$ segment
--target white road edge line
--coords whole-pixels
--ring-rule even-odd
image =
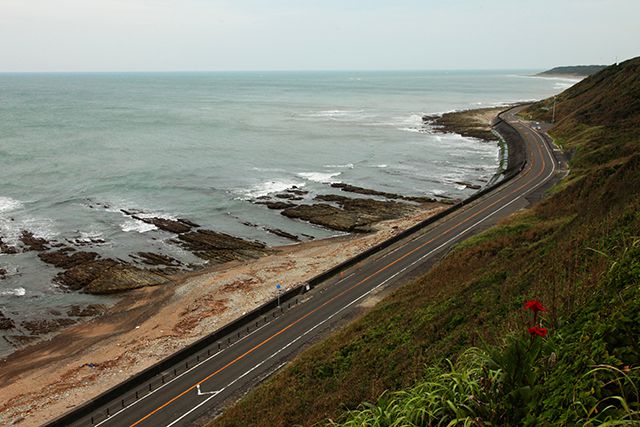
[[[101,422],[93,425],[97,427],[112,419],[112,418],[129,409],[141,401],[145,399],[186,374],[202,365],[226,350],[239,343],[273,322],[273,320],[271,320],[245,336],[243,336],[240,340],[236,341],[229,346],[224,348],[198,363],[188,370],[170,380],[156,389],[130,404],[126,406],[119,411],[111,415]],[[354,272],[338,281],[336,285],[348,279],[356,273]]]
[[[176,380],[187,374],[218,355],[239,343],[273,322],[273,320],[271,320],[235,342],[224,348],[198,363],[188,370],[168,381],[156,389],[131,403],[131,404],[126,406],[119,411],[111,415],[104,420],[94,425],[94,427],[98,427],[108,421],[110,421],[116,416],[136,405],[137,403],[142,401]]]
[[[337,315],[359,301],[367,296],[372,292],[385,284],[399,274],[401,272],[397,272],[373,288],[344,306],[294,339],[251,368],[219,390],[220,393],[247,375],[267,362],[314,330],[330,320]],[[179,417],[169,424],[165,427],[171,427],[180,421],[185,417],[206,403],[216,395],[214,395],[206,399]]]
[[[259,367],[269,360],[273,358],[302,338],[343,311],[367,296],[418,262],[432,254],[450,243],[488,219],[497,213],[541,186],[555,173],[555,162],[551,161],[552,170],[542,181],[532,188],[473,224],[432,250],[425,254],[408,266],[395,273],[376,286],[344,306],[334,313],[312,327],[251,368],[219,390],[216,394],[209,397],[170,423],[165,427],[171,427],[216,396]],[[548,155],[552,161],[553,157],[549,151],[545,142],[542,141]],[[537,133],[533,132],[538,137]]]

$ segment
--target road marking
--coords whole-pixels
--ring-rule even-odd
[[[212,395],[212,397],[218,394],[224,390],[225,389],[222,389],[214,391],[202,392],[200,386],[200,384],[198,384],[197,387],[197,393],[199,396],[206,395]]]
[[[170,384],[205,363],[227,350],[231,348],[265,327],[272,323],[273,320],[270,321],[246,335],[224,348],[198,363],[181,374],[166,382],[156,389],[118,411],[99,423],[95,424],[95,427],[97,427],[103,424],[119,414],[129,409],[137,404]]]
[[[379,288],[398,275],[401,272],[397,272],[359,297],[347,304],[337,311],[332,314],[301,334],[291,341],[255,365],[221,389],[215,394],[206,399],[170,423],[165,426],[167,427],[171,427],[199,408],[213,398],[219,393],[222,392],[268,361],[275,357],[280,353],[288,348],[296,342],[314,330],[327,322],[340,313],[367,296],[371,293]],[[199,389],[201,383],[197,386],[199,391]],[[277,371],[283,364],[276,369]]]
[[[454,225],[439,235],[413,249],[350,287],[304,315],[225,365],[209,375],[199,382],[171,399],[131,425],[131,427],[135,426],[180,398],[201,384],[255,351],[276,337],[283,333],[314,313],[360,285],[394,265],[434,241],[434,240],[479,215],[511,195],[524,188],[527,184],[525,184],[470,216],[460,223]],[[469,230],[511,204],[538,188],[545,183],[555,171],[555,162],[552,162],[552,172],[539,183],[498,210],[493,212],[475,224],[452,237],[450,241],[458,238]],[[534,181],[543,173],[546,166],[544,155],[541,155],[542,168],[538,174],[534,177]],[[382,283],[385,283],[402,271],[404,271],[409,267],[405,267],[404,269],[396,273]],[[550,158],[553,158],[543,139],[543,144]],[[531,165],[523,176],[529,173],[533,168]],[[536,139],[540,139],[539,135],[532,131]],[[536,144],[537,151],[542,154],[540,147]],[[337,312],[328,317],[326,320],[333,317]],[[364,294],[368,296],[371,290]],[[210,397],[199,405],[204,404]],[[381,284],[372,289],[377,289]],[[310,331],[309,329],[303,336]],[[351,302],[360,300],[358,299]]]

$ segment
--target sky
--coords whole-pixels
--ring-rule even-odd
[[[560,65],[609,64],[640,55],[640,0],[313,0],[0,0],[0,72],[85,71],[190,71],[291,70],[514,69],[544,69]]]

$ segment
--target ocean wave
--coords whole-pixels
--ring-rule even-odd
[[[346,163],[348,164],[344,164],[340,165],[340,164],[334,165],[328,164],[323,166],[326,168],[337,168],[352,169],[354,168],[354,164],[352,163]]]
[[[285,172],[285,170],[280,168],[271,168],[255,167],[250,168],[255,171],[262,172]]]
[[[22,287],[17,288],[5,290],[0,290],[0,296],[10,296],[8,295],[17,296],[22,296],[26,295],[26,289]]]
[[[98,231],[92,231],[86,232],[82,231],[78,231],[75,235],[66,239],[70,243],[77,245],[84,246],[82,245],[101,246],[106,244],[103,233]]]
[[[143,233],[158,229],[155,225],[151,224],[138,220],[133,219],[129,219],[124,222],[120,224],[121,230],[125,232],[134,232]]]
[[[358,116],[363,114],[365,110],[345,110],[336,109],[332,110],[326,110],[314,112],[306,113],[305,116],[309,117],[332,118],[337,118]]]
[[[377,127],[392,127],[398,130],[419,133],[426,132],[428,129],[423,120],[423,113],[411,113],[411,114],[403,116],[388,117],[381,120],[373,120],[367,125]]]
[[[8,212],[13,211],[22,207],[24,205],[20,201],[13,199],[9,197],[0,196],[0,213]]]
[[[374,167],[379,168],[386,168],[389,166],[386,164],[377,164],[379,165],[374,165]]]
[[[135,202],[130,202],[126,200],[122,200],[114,203],[88,203],[84,206],[94,209],[97,208],[101,208],[110,213],[117,213],[128,218],[130,216],[123,211],[126,211],[137,216],[138,217],[146,219],[151,218],[157,218],[177,220],[177,216],[160,211],[155,211],[143,208],[133,208],[130,206],[135,206]]]
[[[342,174],[340,172],[304,172],[296,174],[299,176],[309,181],[321,183],[333,183],[337,181],[331,179],[338,176]]]
[[[415,133],[425,133],[426,131],[426,130],[422,128],[408,127],[398,127],[397,130]]]
[[[564,90],[569,88],[573,86],[576,83],[570,83],[556,82],[554,85],[554,89]]]
[[[373,114],[364,110],[347,110],[335,109],[333,110],[312,111],[304,113],[295,114],[295,116],[305,119],[321,120],[348,123],[366,123],[370,124],[376,121],[376,116]]]
[[[304,182],[302,182],[291,180],[280,180],[278,181],[268,181],[255,185],[251,188],[242,190],[243,197],[242,199],[246,200],[268,195],[271,194],[281,192],[294,186],[301,187],[305,185]]]
[[[23,231],[29,231],[36,237],[43,238],[47,240],[51,240],[59,235],[59,233],[56,229],[54,220],[49,218],[37,218],[33,217],[19,218],[6,218],[0,217],[0,235],[2,235],[4,242],[12,246],[19,244],[20,238]]]

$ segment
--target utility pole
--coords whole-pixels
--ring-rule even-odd
[[[553,101],[552,118],[552,124],[556,123],[555,122],[555,118],[556,100],[556,96],[554,96]]]

